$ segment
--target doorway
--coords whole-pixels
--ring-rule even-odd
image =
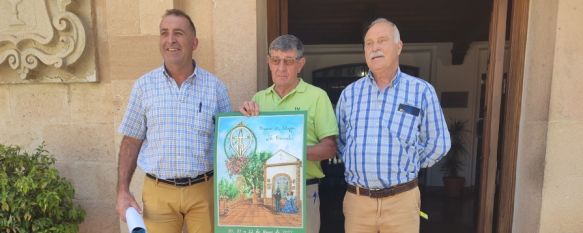
[[[318,1],[297,1],[277,0],[268,2],[268,40],[270,41],[278,35],[288,33],[296,35],[308,45],[325,44],[341,45],[354,43],[359,44],[362,39],[362,31],[345,35],[347,28],[364,28],[372,18],[385,17],[396,22],[400,29],[404,42],[421,43],[415,38],[427,37],[439,42],[448,41],[436,30],[445,30],[449,34],[454,34],[456,42],[451,49],[452,64],[462,64],[471,42],[482,36],[481,31],[474,28],[486,27],[485,37],[477,40],[488,41],[490,48],[488,70],[488,76],[492,77],[485,85],[484,95],[486,99],[484,103],[485,107],[484,121],[479,142],[484,146],[479,150],[483,156],[475,164],[474,187],[468,188],[476,194],[467,202],[474,206],[472,224],[470,232],[510,232],[512,208],[512,194],[514,190],[513,181],[497,186],[495,178],[498,172],[513,175],[513,165],[516,161],[515,155],[503,155],[499,161],[495,152],[498,151],[498,135],[516,135],[515,130],[508,130],[508,125],[517,121],[501,124],[499,116],[502,112],[512,120],[519,116],[519,112],[510,113],[500,110],[502,64],[504,60],[504,47],[507,19],[508,0],[492,0],[481,3],[471,2],[475,6],[467,7],[465,1],[438,1],[426,2],[410,1],[410,6],[400,2],[381,1],[389,5],[385,8],[378,5],[380,1],[342,1],[341,5],[336,1],[324,0]],[[447,30],[448,20],[452,20],[454,13],[449,14],[450,19],[445,19],[427,29],[419,26],[436,20],[429,20],[427,14],[402,9],[420,9],[441,12],[461,6],[464,15],[477,15],[482,19],[468,20],[469,36]],[[520,24],[512,30],[519,31],[528,17],[522,7],[518,18],[514,15],[513,22]],[[318,21],[319,14],[337,18],[335,27],[325,28],[326,21]],[[500,152],[512,151],[512,137],[505,137]],[[511,50],[524,44],[524,35],[515,32],[517,40]],[[397,18],[405,14],[422,15],[422,16],[399,22]],[[401,9],[398,14],[385,15],[381,13],[388,8]],[[522,79],[518,71],[517,79],[510,81],[516,86],[520,85]],[[519,103],[519,97],[509,98],[510,105]],[[477,8],[486,9],[486,14],[470,11]],[[514,59],[519,62],[522,56],[519,50]],[[528,5],[528,1],[516,0],[520,5]],[[503,223],[494,219],[502,219],[502,215],[507,220]],[[350,18],[360,18],[358,22],[351,21]],[[507,206],[503,209],[493,207],[503,205]],[[493,227],[495,222],[503,227]],[[494,194],[496,194],[496,204],[494,200]],[[452,232],[444,228],[444,232]]]

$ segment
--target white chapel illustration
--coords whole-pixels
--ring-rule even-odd
[[[273,154],[273,156],[264,163],[264,185],[263,196],[267,199],[267,203],[271,203],[274,195],[279,188],[279,192],[283,194],[287,194],[291,191],[297,200],[297,205],[301,207],[303,189],[301,183],[303,181],[303,177],[301,167],[301,160],[286,151],[280,150]]]

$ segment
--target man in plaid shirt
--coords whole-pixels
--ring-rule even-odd
[[[172,9],[165,13],[160,24],[160,52],[165,61],[162,66],[147,73],[137,80],[132,90],[125,116],[118,130],[124,136],[120,145],[117,193],[117,211],[123,221],[127,207],[133,207],[142,211],[129,189],[130,181],[137,165],[146,173],[143,189],[143,216],[148,232],[159,233],[180,233],[185,225],[189,233],[205,233],[212,232],[213,196],[213,149],[214,117],[221,112],[229,112],[231,108],[227,90],[224,84],[212,74],[198,66],[192,58],[193,52],[197,47],[198,41],[195,28],[189,16],[180,10]]]
[[[431,166],[444,156],[450,148],[450,139],[445,120],[434,88],[426,81],[401,72],[399,68],[399,57],[403,45],[396,25],[381,17],[370,24],[364,38],[365,59],[370,71],[366,76],[352,83],[343,90],[336,107],[337,120],[339,126],[338,149],[345,164],[345,177],[347,184],[347,190],[344,201],[343,210],[345,217],[345,228],[347,233],[387,233],[391,232],[408,233],[419,232],[420,193],[416,183],[419,169]]]

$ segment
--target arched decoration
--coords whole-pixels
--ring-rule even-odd
[[[292,189],[292,181],[293,181],[289,175],[284,173],[279,173],[273,177],[273,179],[272,194],[276,192],[278,188],[280,192],[284,194],[288,192],[288,191]]]
[[[0,83],[11,83],[28,82],[35,78],[40,79],[34,81],[47,82],[95,81],[95,71],[87,77],[76,77],[80,74],[72,74],[68,71],[52,72],[52,74],[39,74],[31,75],[33,70],[40,70],[36,73],[42,73],[46,67],[52,67],[57,70],[61,70],[77,62],[85,52],[87,43],[87,37],[85,25],[79,16],[68,9],[72,5],[70,0],[12,0],[8,1],[0,1],[0,15],[4,15],[0,21],[0,67],[2,72],[8,73],[7,66],[17,74],[18,80],[10,80],[5,77],[0,79]],[[91,1],[78,1],[73,5],[86,14],[91,12]],[[46,80],[48,75],[53,80]],[[91,55],[95,55],[92,50]]]
[[[286,151],[280,150],[275,152],[271,158],[267,160],[264,166],[264,184],[263,197],[271,198],[280,184],[287,182],[287,191],[291,191],[295,193],[302,193],[300,181],[301,183],[303,180],[301,167],[302,165],[301,161]],[[282,193],[284,190],[280,190]]]

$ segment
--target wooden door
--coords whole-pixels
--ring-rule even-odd
[[[496,188],[497,162],[497,157],[500,116],[500,110],[502,91],[503,70],[506,30],[506,18],[507,14],[508,0],[494,0],[492,11],[490,24],[489,45],[489,60],[488,71],[486,81],[484,128],[483,133],[482,161],[480,161],[480,183],[478,219],[477,230],[478,233],[491,233],[493,228],[494,208],[494,199]]]
[[[517,143],[520,113],[520,100],[522,93],[522,87],[529,0],[511,0],[513,5],[512,10],[510,44],[510,66],[508,76],[506,109],[501,109],[501,104],[503,76],[504,54],[506,43],[506,30],[509,0],[494,0],[490,22],[489,47],[490,56],[485,91],[485,113],[483,135],[482,160],[480,161],[479,202],[476,231],[480,233],[501,232],[511,232],[514,197],[514,186],[516,166]],[[268,42],[280,35],[288,33],[288,0],[267,0],[268,31],[267,32]],[[503,135],[504,143],[502,143],[500,164],[498,164],[497,155],[500,135]],[[500,121],[501,111],[506,120],[500,128]],[[496,181],[497,176],[505,177],[497,186]],[[499,202],[495,203],[496,192],[499,197]]]

